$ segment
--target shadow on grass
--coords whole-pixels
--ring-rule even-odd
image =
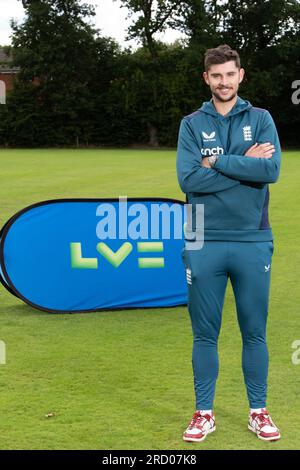
[[[0,309],[0,314],[4,315],[5,314],[13,314],[17,316],[22,315],[22,316],[33,317],[41,317],[46,315],[50,315],[51,314],[34,308],[24,303],[20,304],[2,306],[1,304]]]
[[[136,315],[143,315],[147,317],[151,317],[173,315],[177,313],[181,314],[185,307],[181,306],[162,308],[148,308],[116,309],[108,309],[95,311],[77,312],[63,312],[53,313],[41,310],[40,310],[20,301],[18,303],[7,305],[0,305],[0,315],[11,314],[24,317],[34,317],[57,316],[61,317],[68,316],[75,316],[75,317],[100,315],[104,317],[109,315],[117,317],[126,315],[126,317],[136,317]]]

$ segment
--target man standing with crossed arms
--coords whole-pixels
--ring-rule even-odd
[[[268,309],[273,238],[268,216],[269,193],[268,184],[276,182],[279,176],[281,149],[275,125],[268,111],[254,107],[236,94],[244,76],[238,53],[225,44],[206,52],[204,79],[212,92],[212,100],[204,103],[200,109],[182,119],[178,138],[177,171],[180,187],[187,197],[187,202],[192,205],[192,227],[196,234],[195,217],[197,204],[204,204],[204,246],[200,249],[184,249],[183,258],[186,270],[188,287],[188,306],[194,338],[192,359],[196,400],[196,410],[183,436],[184,441],[200,442],[216,429],[213,408],[216,382],[219,368],[217,346],[226,287],[229,277],[233,288],[239,324],[243,342],[242,365],[250,408],[248,426],[261,440],[272,441],[280,439],[280,432],[266,409],[268,362],[268,351],[266,341],[266,328]]]

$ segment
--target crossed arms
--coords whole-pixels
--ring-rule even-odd
[[[190,122],[185,119],[182,120],[179,133],[177,157],[177,171],[179,183],[183,192],[198,192],[209,193],[218,192],[239,185],[242,181],[260,183],[275,183],[279,175],[281,154],[280,145],[275,125],[271,116],[268,112],[265,111],[258,138],[261,143],[257,143],[252,146],[246,151],[245,155],[219,155],[218,160],[212,169],[210,166],[207,157],[202,158],[199,152],[199,147],[195,138]]]

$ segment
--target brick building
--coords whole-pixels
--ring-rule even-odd
[[[12,89],[14,85],[14,81],[15,77],[19,70],[19,68],[13,67],[11,65],[12,59],[9,53],[6,48],[0,47],[0,104],[5,104],[6,100],[7,93]]]

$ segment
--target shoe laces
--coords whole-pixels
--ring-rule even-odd
[[[257,415],[253,417],[254,420],[258,420],[257,421],[261,427],[268,425],[269,426],[274,427],[274,426],[269,415],[267,411],[263,412],[256,414]]]
[[[189,424],[189,429],[191,429],[195,427],[201,429],[202,429],[203,425],[208,421],[207,417],[212,418],[208,415],[202,415],[201,413],[197,412],[195,412],[192,418],[190,425]]]

